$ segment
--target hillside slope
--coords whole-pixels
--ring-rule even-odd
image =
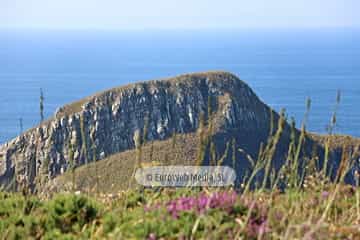
[[[243,177],[249,164],[244,155],[237,151],[238,147],[256,159],[261,143],[266,143],[270,133],[274,135],[280,117],[258,98],[248,85],[231,73],[223,72],[207,72],[182,75],[177,77],[153,81],[142,82],[108,90],[63,107],[58,110],[53,118],[0,147],[0,185],[7,186],[15,182],[25,181],[35,188],[36,179],[44,175],[48,175],[52,178],[62,174],[72,165],[80,166],[109,157],[117,161],[108,160],[103,162],[116,162],[120,167],[131,168],[131,161],[135,162],[134,155],[135,142],[134,138],[135,132],[139,132],[142,139],[149,143],[154,141],[163,147],[157,151],[168,152],[158,158],[174,158],[172,149],[168,142],[174,134],[187,139],[179,151],[180,156],[175,161],[182,163],[189,160],[194,165],[196,159],[194,154],[199,146],[195,140],[199,126],[212,123],[211,140],[214,144],[216,155],[221,157],[225,152],[228,143],[233,143],[233,147],[228,149],[224,164],[230,164],[231,158],[236,158],[239,180]],[[279,168],[284,161],[288,150],[288,146],[291,136],[290,126],[285,122],[274,156],[274,166]],[[322,156],[323,146],[308,136],[302,153],[309,155],[315,146]],[[341,152],[334,151],[331,162],[336,166],[340,159]],[[204,163],[209,163],[209,143],[205,147]],[[126,161],[122,159],[126,154],[134,156]],[[299,132],[295,129],[295,135],[299,136]]]

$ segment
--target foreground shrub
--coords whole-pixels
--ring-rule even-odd
[[[83,196],[71,195],[59,195],[48,204],[47,209],[47,222],[46,226],[50,229],[58,229],[62,233],[78,232],[81,231],[85,224],[90,224],[97,218],[99,213],[98,206],[92,201],[90,199]]]
[[[231,190],[219,189],[191,189],[170,189],[159,191],[142,191],[132,190],[123,195],[111,196],[111,202],[100,198],[96,200],[85,196],[69,195],[57,195],[52,199],[42,201],[34,197],[25,197],[19,194],[0,193],[0,239],[148,239],[152,240],[161,239],[302,239],[305,235],[309,239],[360,239],[359,221],[360,217],[359,199],[360,191],[354,187],[335,185],[327,185],[326,191],[318,192],[311,189],[302,191],[289,189],[284,193],[273,191],[261,191],[238,194]]]
[[[40,200],[34,197],[27,197],[17,194],[0,193],[0,236],[5,239],[26,239],[31,238],[38,239],[43,238],[48,239],[69,238],[72,236],[90,236],[90,231],[86,231],[91,224],[99,217],[99,207],[91,200],[83,196],[67,195],[60,195],[45,203],[40,202]]]

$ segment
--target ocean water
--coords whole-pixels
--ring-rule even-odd
[[[29,128],[39,123],[39,89],[42,88],[45,94],[45,113],[47,117],[51,116],[58,107],[99,91],[121,85],[142,80],[161,78],[184,73],[211,70],[224,70],[233,72],[250,85],[262,100],[277,110],[285,108],[289,117],[293,115],[299,124],[304,116],[306,98],[310,97],[312,101],[308,129],[314,132],[324,133],[335,105],[337,89],[342,93],[336,128],[336,132],[360,137],[360,30],[352,29],[318,29],[306,30],[293,30],[181,31],[121,31],[117,32],[93,31],[0,31],[0,144],[18,135],[20,131],[19,117],[23,119],[23,130]]]

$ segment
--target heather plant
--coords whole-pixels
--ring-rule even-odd
[[[204,114],[202,111],[199,116],[199,123],[198,130],[199,144],[197,152],[196,162],[196,166],[200,166],[203,165],[207,144],[206,128],[205,117],[204,119]]]
[[[97,159],[96,154],[96,149],[94,145],[92,147],[92,153],[94,170],[95,182],[95,187],[96,195],[99,195],[100,191],[100,181],[99,176],[98,167],[96,163]]]
[[[215,165],[216,159],[215,146],[212,140],[213,133],[214,129],[214,117],[212,105],[214,104],[210,94],[208,97],[207,108],[207,110],[206,115],[204,112],[200,111],[198,122],[199,122],[197,131],[199,140],[196,161],[196,166],[199,166],[204,165],[205,156],[209,146],[210,144],[210,156],[209,165]],[[204,118],[207,116],[207,119]]]
[[[231,157],[232,161],[232,166],[235,170],[236,168],[236,152],[237,152],[236,148],[237,148],[236,144],[236,140],[234,137],[232,140],[232,159]]]
[[[80,115],[80,124],[81,142],[81,149],[84,159],[85,164],[87,164],[89,162],[88,159],[87,139],[86,137],[85,130],[85,120],[83,115]]]
[[[244,193],[248,192],[253,185],[259,185],[259,182],[257,178],[261,172],[264,172],[261,188],[263,191],[267,186],[272,168],[272,160],[274,156],[278,142],[279,142],[282,134],[285,122],[285,115],[284,110],[282,110],[278,122],[278,127],[275,133],[269,136],[266,146],[261,142],[260,146],[257,160],[255,160],[242,149],[237,150],[245,155],[251,166],[250,173],[247,178],[244,179]],[[271,117],[270,133],[274,133],[273,126],[273,117]],[[270,115],[273,116],[272,109],[270,110]]]
[[[210,195],[207,195],[204,193],[196,197],[182,197],[171,201],[166,204],[166,209],[174,218],[178,218],[182,212],[190,211],[194,211],[199,214],[212,208],[219,208],[226,209],[230,210],[230,209],[234,204],[238,195],[234,192],[216,192]]]
[[[154,141],[151,141],[150,151],[149,152],[149,157],[151,163],[153,161],[154,149]]]
[[[44,94],[42,88],[40,88],[40,97],[39,101],[40,113],[40,122],[43,122],[44,120],[44,99],[45,101]]]
[[[172,153],[173,155],[174,160],[176,157],[176,149],[177,135],[175,129],[172,135],[171,150]]]
[[[286,182],[286,187],[290,188],[294,188],[301,189],[305,177],[307,164],[310,162],[306,162],[305,158],[301,160],[300,155],[306,140],[306,126],[311,106],[311,100],[308,98],[306,101],[306,111],[301,126],[300,134],[297,140],[296,134],[295,121],[292,117],[290,124],[291,128],[290,141],[288,152],[285,164],[281,167],[280,172],[277,179],[275,180],[276,184],[280,181],[279,177],[283,179],[280,180]]]
[[[329,177],[329,173],[331,173],[331,171],[329,171],[328,166],[329,157],[330,145],[331,138],[334,132],[337,122],[337,111],[338,111],[341,99],[341,94],[340,90],[338,90],[336,98],[336,103],[331,117],[330,122],[328,126],[326,126],[326,129],[328,133],[328,135],[326,139],[325,148],[325,155],[323,165],[321,170],[322,176],[325,179]]]
[[[74,153],[73,146],[70,141],[69,143],[68,150],[69,168],[70,172],[71,170],[72,186],[72,191],[75,192],[76,186],[76,177],[75,173],[76,169],[76,166],[74,158]]]
[[[136,152],[136,168],[140,166],[141,165],[142,157],[142,145],[141,134],[140,130],[136,130],[134,133],[134,137],[133,138],[135,146]]]
[[[71,195],[59,195],[49,203],[47,207],[48,215],[46,223],[47,227],[51,229],[59,229],[63,233],[75,232],[80,231],[84,226],[86,224],[90,223],[97,218],[99,210],[96,203],[87,198],[83,196]]]
[[[20,136],[23,132],[23,119],[21,118],[19,118],[19,134]]]
[[[283,109],[280,114],[280,117],[278,121],[278,127],[276,132],[274,135],[269,137],[268,142],[263,151],[260,152],[258,161],[264,162],[264,167],[265,165],[264,171],[264,175],[262,183],[262,189],[266,189],[268,181],[271,170],[272,162],[276,149],[281,137],[285,123],[285,114]]]
[[[43,161],[41,167],[41,173],[44,175],[48,175],[49,171],[49,169],[50,161],[48,156],[46,156]]]
[[[147,113],[144,119],[143,135],[142,139],[142,143],[143,145],[146,144],[148,136],[148,131],[150,119],[148,116],[148,115]]]
[[[136,190],[130,190],[103,206],[101,197],[94,200],[84,196],[71,194],[55,196],[52,200],[39,201],[35,196],[30,196],[27,201],[23,195],[8,193],[0,193],[0,236],[5,239],[24,238],[38,238],[49,239],[53,238],[133,239],[167,239],[172,238],[197,239],[299,239],[305,236],[314,239],[329,239],[350,238],[355,239],[360,236],[357,220],[356,205],[358,189],[340,184],[330,186],[329,191],[318,193],[305,190],[288,189],[285,194],[254,191],[246,194],[237,193],[230,189],[226,190],[206,189],[199,192],[189,191],[185,189],[162,189],[159,193],[149,189],[141,193]]]
[[[209,165],[212,166],[216,166],[217,164],[217,160],[216,147],[214,142],[212,140],[210,143],[210,158]]]
[[[146,123],[143,130],[143,133],[147,135],[142,137],[144,138],[142,140],[141,132],[138,128],[134,133],[133,140],[135,145],[136,155],[136,159],[131,176],[128,181],[128,189],[129,189],[135,177],[136,170],[142,166],[142,144],[144,140],[147,136],[148,120],[145,120],[145,124]],[[128,198],[128,195],[126,195],[124,208],[125,207],[126,207],[129,201],[131,202],[131,199]]]
[[[153,237],[156,239],[169,236],[184,238],[213,238],[218,239],[224,236],[234,239],[240,228],[239,220],[235,221],[235,216],[247,218],[248,222],[245,227],[245,231],[240,233],[241,236],[246,236],[250,238],[265,230],[266,221],[265,210],[261,205],[262,210],[259,209],[260,205],[253,204],[251,200],[247,200],[238,196],[234,191],[221,191],[223,192],[205,193],[200,193],[195,196],[184,196],[150,206],[145,207],[146,216],[150,221],[145,223],[147,231],[141,232],[136,236],[141,238],[146,237]],[[166,229],[163,221],[156,220],[161,216],[166,222]],[[225,225],[221,227],[216,227],[219,222]],[[251,209],[251,212],[247,212]]]
[[[68,195],[59,195],[50,201],[45,203],[33,196],[26,198],[18,194],[4,193],[0,193],[0,217],[3,221],[0,221],[0,239],[47,239],[71,237],[80,236],[90,236],[90,229],[83,230],[84,225],[91,224],[97,218],[100,212],[98,205],[93,201],[82,196]]]
[[[210,138],[213,134],[214,128],[214,118],[213,105],[213,101],[214,101],[210,94],[208,96],[207,110],[208,122],[208,134]]]
[[[222,166],[225,160],[228,156],[228,154],[230,147],[230,142],[227,142],[226,145],[225,150],[223,154],[217,161],[217,166]]]
[[[45,185],[48,181],[50,177],[50,173],[49,169],[50,161],[48,156],[46,156],[44,157],[39,170],[40,174],[39,173],[36,177],[37,183],[40,188]]]

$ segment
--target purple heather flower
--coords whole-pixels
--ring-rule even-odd
[[[155,234],[153,233],[152,233],[148,236],[147,240],[156,240],[157,239]]]
[[[275,216],[276,220],[280,222],[283,218],[283,214],[281,212],[277,211],[276,213],[275,211]]]
[[[262,217],[258,218],[254,218],[250,219],[248,224],[247,231],[249,236],[254,237],[260,236],[265,234],[269,231],[268,224],[266,217]]]
[[[329,192],[327,191],[323,191],[321,195],[323,198],[328,198],[329,194]]]
[[[197,199],[198,203],[198,208],[199,210],[203,210],[203,209],[207,208],[209,200],[210,200],[211,203],[211,199],[209,199],[206,195],[202,195]]]
[[[195,211],[199,213],[203,213],[205,211],[209,208],[221,208],[226,209],[230,208],[234,205],[237,196],[235,192],[222,192],[220,193],[214,193],[209,196],[205,194],[202,194],[197,197],[183,197],[170,201],[166,205],[168,211],[173,217],[177,218],[180,212],[189,211]]]

